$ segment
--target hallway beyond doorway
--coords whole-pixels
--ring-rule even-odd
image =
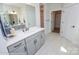
[[[52,32],[59,33],[60,33],[60,29],[61,19],[61,15],[62,11],[60,10],[56,10],[58,11],[52,11],[51,14],[51,18],[52,22],[51,20],[52,26],[54,25],[54,29],[52,29]],[[52,27],[51,26],[51,28],[52,28]]]

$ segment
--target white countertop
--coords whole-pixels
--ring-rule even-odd
[[[23,32],[21,31],[23,30],[20,30],[16,31],[16,36],[9,38],[8,37],[6,41],[8,42],[7,43],[6,45],[7,47],[15,43],[28,37],[40,31],[44,30],[44,28],[35,27],[31,27],[31,28],[28,29],[30,30]]]

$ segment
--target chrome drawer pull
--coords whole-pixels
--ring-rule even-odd
[[[37,43],[37,39],[35,39],[34,42],[35,45]]]
[[[27,49],[28,48],[24,47],[25,51],[27,51]]]
[[[14,46],[14,48],[15,48],[21,45],[22,43],[17,44],[19,45]]]

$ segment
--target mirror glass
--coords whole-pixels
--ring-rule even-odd
[[[7,15],[9,16],[9,23],[12,25],[17,25],[18,23],[18,21],[17,14],[11,14]]]
[[[3,14],[4,18],[5,21],[12,26],[15,25],[19,24],[18,23],[18,19],[17,14]]]
[[[11,5],[2,5],[6,7],[7,6],[9,8],[5,9],[4,7],[5,12],[4,10],[4,18],[6,19],[3,19],[7,21],[7,23],[8,23],[13,27],[20,29],[18,28],[22,27],[24,27],[20,25],[24,25],[29,28],[35,26],[36,26],[36,19],[35,10],[35,6],[28,5],[24,4],[26,5],[22,4],[17,4],[13,5],[13,3],[11,7]],[[22,5],[22,6],[21,7],[21,5]],[[17,6],[17,7],[16,8],[16,6]]]
[[[35,16],[36,18],[35,11],[35,7],[31,6],[26,5],[28,6],[26,6],[26,10],[27,14],[26,12],[27,16],[28,27],[31,27],[36,26],[36,20]]]
[[[12,14],[6,13],[8,14],[4,14],[2,15],[4,19],[5,23],[6,23],[10,26],[14,28],[16,29],[14,30],[18,30],[22,28],[20,28],[21,25],[19,22],[17,14]],[[18,25],[19,23],[20,25]]]

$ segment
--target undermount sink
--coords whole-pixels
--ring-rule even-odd
[[[29,28],[25,28],[21,30],[24,32],[29,31]]]

